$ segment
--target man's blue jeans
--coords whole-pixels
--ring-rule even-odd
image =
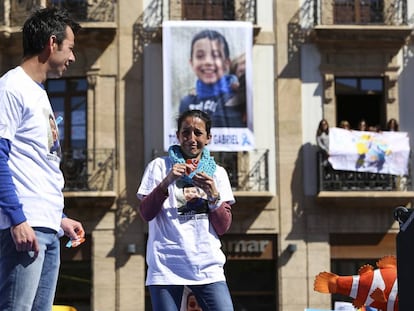
[[[34,228],[40,249],[38,257],[34,259],[32,252],[17,252],[15,245],[11,236],[10,229],[0,230],[0,310],[5,311],[50,311],[53,304],[60,263],[60,245],[58,235],[50,229],[44,228]]]
[[[217,282],[215,283],[200,285],[189,285],[187,286],[195,295],[199,304],[203,311],[233,311],[234,309],[229,290],[226,282]],[[181,302],[184,286],[180,285],[150,285],[149,289],[151,297],[152,307],[152,311],[176,311],[180,310]]]

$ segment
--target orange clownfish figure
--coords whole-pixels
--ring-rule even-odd
[[[364,306],[369,306],[384,311],[398,311],[398,302],[397,267],[396,256],[387,256],[380,259],[377,263],[378,270],[370,265],[365,265],[360,268],[357,275],[349,276],[340,276],[330,272],[322,272],[316,276],[314,283],[314,290],[322,293],[341,294],[353,298],[353,304],[356,308],[360,308]]]

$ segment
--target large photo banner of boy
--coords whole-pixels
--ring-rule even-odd
[[[197,109],[207,112],[212,118],[212,139],[208,150],[215,151],[248,151],[254,149],[252,93],[252,64],[253,30],[252,23],[235,21],[165,21],[163,25],[163,56],[164,118],[164,149],[168,150],[169,145],[177,144],[176,135],[176,118],[183,112],[190,109]]]

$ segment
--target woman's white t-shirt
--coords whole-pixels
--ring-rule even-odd
[[[165,201],[161,210],[157,216],[149,222],[149,232],[146,257],[148,266],[146,285],[193,285],[206,284],[225,280],[223,267],[225,263],[225,256],[221,249],[221,243],[208,217],[208,208],[203,203],[205,194],[201,189],[192,187],[183,187],[177,182],[170,185],[168,189],[169,195]],[[137,194],[140,199],[149,194],[165,177],[172,167],[172,161],[167,157],[160,157],[149,163],[145,171]],[[233,204],[234,200],[228,176],[223,167],[217,165],[213,178],[222,200]],[[187,204],[186,193],[191,193],[192,202]]]

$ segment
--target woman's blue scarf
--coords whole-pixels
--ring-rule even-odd
[[[233,92],[231,88],[231,84],[234,78],[230,75],[224,75],[220,80],[213,84],[206,84],[202,82],[199,80],[197,80],[196,85],[196,92],[197,96],[201,99],[220,96],[220,95],[225,94],[233,94]]]
[[[184,182],[191,184],[192,182],[192,177],[198,172],[203,172],[212,177],[216,169],[216,164],[214,158],[210,154],[209,150],[206,148],[204,148],[196,170],[195,170],[188,175],[183,176]],[[181,149],[179,145],[171,145],[168,151],[169,157],[174,164],[179,163],[185,163],[185,160],[181,152]]]

